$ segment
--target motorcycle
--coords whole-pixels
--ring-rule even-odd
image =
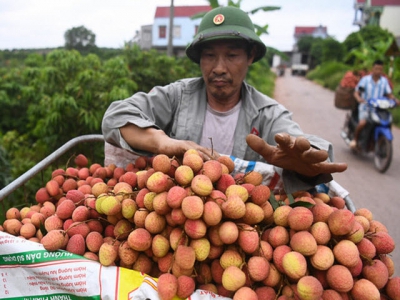
[[[367,120],[367,124],[360,133],[358,141],[358,149],[353,151],[364,153],[364,154],[373,153],[375,168],[381,173],[386,172],[391,164],[393,152],[393,148],[392,144],[393,136],[391,129],[392,121],[392,115],[389,109],[396,107],[396,102],[392,99],[384,97],[382,98],[375,98],[367,100],[369,115]],[[354,137],[354,133],[358,123],[358,112],[356,108],[352,111],[347,113],[344,125],[342,129],[341,136],[348,146]]]

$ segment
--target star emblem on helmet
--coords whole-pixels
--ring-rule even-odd
[[[213,19],[213,23],[216,25],[219,25],[223,23],[225,19],[224,15],[220,14],[216,14],[218,15],[215,15]]]

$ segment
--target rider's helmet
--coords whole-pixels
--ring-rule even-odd
[[[213,40],[228,39],[243,39],[255,46],[256,51],[253,63],[261,59],[266,54],[266,47],[255,32],[254,26],[250,18],[247,13],[238,8],[230,6],[220,7],[213,9],[205,14],[198,28],[198,32],[191,43],[186,49],[186,55],[194,62],[199,63],[200,59],[200,47],[202,43]]]

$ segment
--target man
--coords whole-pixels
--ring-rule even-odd
[[[354,139],[350,143],[350,147],[353,149],[357,149],[357,144],[360,133],[367,123],[368,113],[368,109],[367,100],[374,98],[381,98],[385,96],[389,98],[394,99],[399,105],[399,101],[394,97],[389,81],[383,74],[383,61],[379,60],[375,60],[372,67],[371,73],[362,77],[358,83],[356,87],[354,92],[354,96],[358,103],[358,124],[355,130]]]
[[[154,87],[148,94],[140,92],[127,99],[113,102],[105,113],[102,125],[103,133],[107,142],[113,145],[141,155],[163,153],[169,156],[181,157],[186,150],[193,148],[199,151],[205,160],[210,159],[220,154],[230,155],[248,161],[261,161],[276,166],[285,186],[286,192],[308,189],[318,184],[332,180],[331,173],[345,171],[347,164],[332,162],[332,145],[323,139],[303,133],[298,125],[291,120],[291,113],[274,100],[262,94],[244,82],[249,66],[263,57],[266,52],[266,47],[255,33],[254,26],[246,13],[237,8],[228,6],[214,9],[207,13],[201,21],[198,32],[193,41],[186,49],[186,55],[200,66],[202,77],[183,79],[163,87]]]

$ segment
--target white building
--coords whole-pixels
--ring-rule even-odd
[[[178,56],[184,55],[186,47],[190,43],[197,32],[201,19],[201,18],[191,19],[194,15],[207,12],[212,9],[210,6],[175,6],[173,10],[173,28],[172,33],[173,37],[172,44],[174,54]],[[170,6],[159,6],[156,9],[153,25],[142,26],[140,33],[138,34],[139,38],[135,41],[139,44],[142,49],[148,49],[153,48],[162,51],[166,51],[168,46],[169,31],[170,25]]]
[[[400,39],[400,23],[399,19],[400,13],[400,0],[354,0],[355,18],[353,24],[357,25],[361,28],[367,25],[377,25],[384,29],[385,29],[392,33],[396,38],[399,45]]]

